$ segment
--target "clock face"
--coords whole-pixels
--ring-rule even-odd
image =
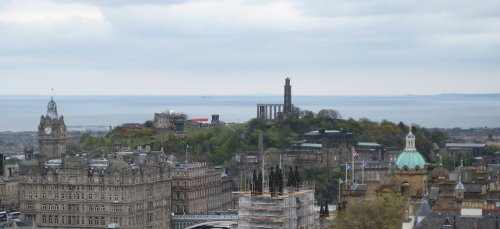
[[[52,128],[50,127],[45,127],[44,131],[46,134],[50,134],[52,132]]]

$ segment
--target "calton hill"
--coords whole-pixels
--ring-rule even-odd
[[[229,170],[238,168],[229,166],[237,154],[243,152],[259,152],[259,133],[262,132],[262,141],[266,166],[276,165],[280,163],[280,156],[291,143],[301,140],[307,132],[323,130],[339,130],[351,133],[357,142],[376,143],[386,147],[405,147],[405,138],[409,130],[409,124],[384,120],[379,122],[364,118],[356,120],[352,118],[343,119],[338,111],[327,109],[322,110],[317,113],[295,107],[292,116],[267,124],[264,120],[255,118],[246,123],[235,123],[212,127],[198,128],[191,127],[185,129],[186,136],[177,138],[174,129],[154,129],[151,121],[146,121],[141,128],[116,128],[108,133],[105,137],[94,137],[88,133],[83,133],[79,141],[71,141],[67,143],[67,150],[78,152],[93,152],[97,154],[108,154],[113,144],[119,143],[123,147],[131,149],[144,148],[148,146],[154,151],[162,151],[168,155],[174,155],[180,162],[185,160],[187,149],[189,161],[206,162],[216,165],[228,165]],[[412,132],[416,138],[416,147],[429,165],[430,171],[440,163],[450,170],[459,165],[462,158],[464,165],[472,165],[476,160],[472,157],[468,158],[463,156],[456,158],[437,156],[436,150],[445,146],[450,134],[441,129],[428,129],[411,122]],[[287,163],[282,163],[284,167],[298,167],[301,179],[315,182],[317,198],[331,202],[335,197],[334,193],[338,193],[339,179],[344,179],[346,175],[344,168],[336,170],[322,166],[301,166],[300,161],[295,160]],[[492,155],[500,149],[493,146],[488,146],[488,155]],[[240,184],[235,181],[233,187],[237,189]]]

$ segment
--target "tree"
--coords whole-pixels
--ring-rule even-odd
[[[441,131],[436,130],[434,131],[433,131],[431,135],[431,139],[439,145],[439,147],[444,147],[446,144],[445,134]]]
[[[355,203],[351,203],[347,205],[345,210],[341,211],[336,211],[336,219],[338,219],[337,224],[332,228],[372,229],[390,229],[401,228],[401,225],[406,205],[403,197],[396,194],[382,194],[371,198],[365,199]]]
[[[146,128],[153,128],[153,123],[154,125],[153,121],[149,120],[148,120],[142,125]]]
[[[317,117],[323,119],[342,119],[342,117],[338,111],[337,110],[327,109],[323,109],[318,112]]]

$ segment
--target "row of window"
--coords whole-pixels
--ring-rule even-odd
[[[42,215],[42,223],[47,224],[59,224],[59,220],[64,226],[65,224],[70,225],[78,225],[82,224],[82,225],[86,224],[91,225],[105,225],[105,218],[96,216],[92,217],[92,216],[87,217],[87,221],[86,222],[85,217],[73,216],[63,216],[59,217],[58,215],[53,216],[51,215]],[[121,224],[121,217],[112,217],[111,220],[113,222],[120,222]],[[119,220],[115,218],[120,218]]]

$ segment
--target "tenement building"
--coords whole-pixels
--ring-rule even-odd
[[[225,211],[233,208],[232,199],[232,192],[231,179],[220,169],[209,169],[206,163],[175,162],[172,167],[172,213],[183,214],[189,212]]]
[[[88,154],[85,157],[73,154],[63,154],[61,158],[46,161],[44,154],[36,154],[34,158],[27,163],[21,171],[21,179],[19,183],[21,212],[21,218],[34,222],[39,226],[48,227],[81,228],[103,228],[110,224],[118,224],[122,228],[170,228],[170,175],[169,162],[159,160],[158,153],[152,152],[140,163],[139,154],[134,154],[130,163],[122,160],[92,159],[92,155]]]

